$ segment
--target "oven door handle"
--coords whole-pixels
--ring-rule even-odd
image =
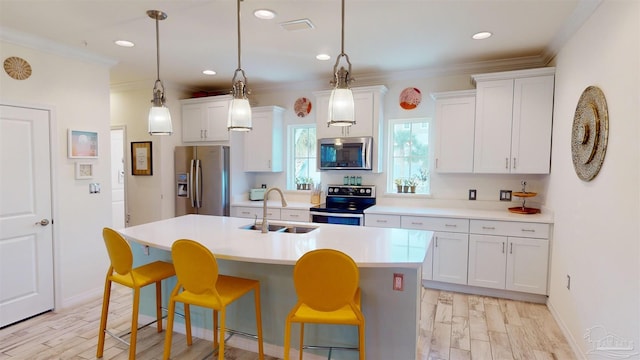
[[[356,218],[363,219],[363,214],[359,214],[339,213],[319,212],[310,211],[310,216],[319,215],[317,216],[337,217],[343,217]]]

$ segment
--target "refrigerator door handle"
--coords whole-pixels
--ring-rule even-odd
[[[190,161],[190,166],[188,175],[189,177],[188,185],[189,189],[189,193],[188,195],[190,199],[191,205],[193,207],[195,207],[195,200],[193,192],[194,191],[193,182],[194,165],[194,161],[192,158]]]
[[[196,198],[195,203],[196,201],[196,208],[201,208],[201,201],[202,203],[201,195],[202,197],[201,191],[200,170],[201,170],[200,165],[200,161],[199,159],[195,161],[195,179],[196,185],[195,183]]]

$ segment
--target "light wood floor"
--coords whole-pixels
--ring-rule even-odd
[[[575,359],[568,344],[545,305],[426,289],[423,291],[418,360],[435,359],[476,359],[487,360],[510,359]],[[0,359],[48,359],[95,359],[101,304],[100,298],[81,306],[57,313],[46,313],[0,330]],[[114,285],[108,328],[126,332],[130,321],[131,295],[129,289]],[[164,333],[157,333],[155,327],[151,326],[139,332],[137,348],[137,360],[162,359]],[[188,360],[205,358],[212,350],[212,342],[194,338],[193,346],[187,347],[184,335],[174,334],[172,348],[172,359]],[[126,346],[107,336],[104,359],[127,359],[128,351]],[[226,360],[257,360],[257,354],[237,349],[228,349],[225,353]],[[265,360],[277,360],[266,355]]]

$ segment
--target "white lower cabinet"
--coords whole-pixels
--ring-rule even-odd
[[[438,281],[460,284],[467,284],[467,264],[468,246],[469,235],[464,233],[435,232],[433,240],[434,245],[433,258],[433,280]]]
[[[267,207],[267,220],[273,220],[294,221],[301,222],[309,222],[309,210],[280,208],[271,208]],[[256,218],[261,221],[263,214],[263,207],[239,206],[232,206],[231,210],[232,216],[236,217],[256,219]]]
[[[549,243],[548,239],[549,228],[548,224],[471,220],[471,234],[469,238],[469,259],[468,284],[476,286],[517,291],[545,295],[547,291],[548,259]],[[522,234],[529,237],[508,235]],[[488,233],[497,235],[486,235]]]

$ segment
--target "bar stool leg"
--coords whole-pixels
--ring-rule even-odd
[[[304,334],[304,323],[302,322],[300,322],[300,336],[299,355],[299,359],[302,360],[303,358],[303,352]]]
[[[226,320],[226,308],[225,310],[224,306],[220,312],[220,335],[218,351],[218,360],[224,360],[224,355],[225,343],[224,339],[226,328],[225,330]]]
[[[214,349],[218,347],[219,343],[218,338],[218,312],[217,310],[213,310],[213,328],[214,332],[213,337],[213,345]]]
[[[175,313],[175,301],[169,300],[168,312],[167,327],[165,336],[164,347],[163,360],[168,360],[170,356],[171,347],[172,339],[173,325]]]
[[[138,324],[138,317],[140,298],[140,289],[136,287],[133,289],[134,291],[133,305],[132,312],[131,333],[129,349],[129,359],[134,360],[136,353],[136,347]]]
[[[103,299],[101,318],[99,330],[99,337],[97,350],[96,355],[97,358],[102,358],[103,354],[105,339],[105,333],[107,321],[108,311],[110,299],[111,287],[111,281],[106,278]]]
[[[264,360],[263,340],[261,316],[260,287],[259,283],[254,289],[254,297],[256,317],[256,325],[257,329],[258,345],[259,359]]]
[[[192,337],[190,313],[190,305],[185,303],[184,304],[185,317],[186,337],[187,341],[187,345],[191,346],[192,344]]]
[[[158,333],[162,332],[162,311],[161,307],[162,303],[161,292],[161,281],[157,281],[155,284],[156,292],[156,304],[157,326],[157,331]]]

